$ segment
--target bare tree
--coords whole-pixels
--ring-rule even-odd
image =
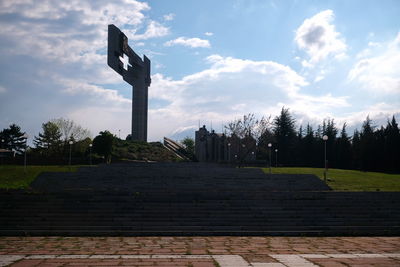
[[[225,127],[228,135],[235,135],[242,139],[246,137],[251,137],[255,139],[257,144],[259,143],[261,138],[270,132],[271,126],[271,116],[267,117],[261,117],[261,119],[257,119],[254,114],[249,113],[249,114],[243,116],[243,118],[236,119],[228,123]]]
[[[261,117],[261,119],[257,119],[254,114],[249,113],[249,114],[243,116],[243,118],[236,119],[228,123],[225,127],[228,135],[235,136],[239,138],[242,145],[239,146],[240,156],[238,157],[239,163],[239,168],[249,154],[258,147],[264,142],[272,136],[271,131],[271,117]]]
[[[69,140],[80,141],[86,138],[91,137],[91,135],[90,131],[77,124],[73,121],[68,119],[60,118],[59,119],[55,119],[50,122],[54,123],[58,127],[62,135],[62,137],[61,137],[65,143],[69,141]]]

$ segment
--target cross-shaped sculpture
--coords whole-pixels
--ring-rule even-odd
[[[129,63],[129,57],[124,54],[123,53],[122,57],[119,57],[120,60],[123,64],[123,68],[126,70],[128,70],[128,66],[132,67]]]
[[[148,105],[148,88],[151,82],[150,73],[150,60],[144,55],[143,60],[128,46],[128,39],[125,34],[118,29],[115,25],[108,25],[108,53],[107,62],[109,66],[121,75],[126,82],[133,86],[132,107],[132,125],[131,140],[147,141],[147,127]]]

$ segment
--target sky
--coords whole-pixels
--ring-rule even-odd
[[[296,120],[296,127],[309,123],[315,127],[325,119],[334,119],[338,129],[346,122],[350,130],[360,127],[368,115],[376,126],[384,125],[393,115],[400,122],[400,0],[367,1],[318,1],[236,0],[228,1],[202,0],[136,1],[132,0],[98,1],[82,0],[0,0],[0,130],[15,122],[32,137],[40,132],[42,123],[61,117],[72,120],[91,131],[93,137],[105,129],[124,139],[130,132],[132,88],[114,71],[107,64],[107,24],[114,24],[128,36],[129,44],[138,55],[150,57],[152,81],[149,91],[148,141],[159,141],[165,136],[178,140],[192,135],[200,124],[221,132],[223,124],[253,112],[257,117],[278,115],[283,107],[288,108]]]

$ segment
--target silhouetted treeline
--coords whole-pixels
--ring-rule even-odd
[[[347,132],[346,123],[339,129],[336,125],[333,119],[324,120],[322,124],[315,129],[310,125],[302,126],[298,129],[295,129],[295,120],[290,113],[288,109],[283,108],[280,115],[273,120],[271,129],[265,133],[265,138],[260,140],[259,147],[264,147],[267,143],[272,142],[273,146],[272,162],[275,163],[276,158],[275,149],[278,149],[278,164],[285,166],[299,166],[320,167],[324,167],[324,142],[322,138],[325,134],[328,138],[326,142],[328,164],[329,168],[354,169],[369,171],[400,172],[400,135],[399,128],[394,116],[388,120],[386,125],[379,128],[375,127],[368,116],[364,122],[361,129],[355,130],[351,137]],[[262,158],[265,153],[259,153]]]

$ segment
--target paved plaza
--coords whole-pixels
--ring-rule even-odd
[[[45,266],[49,267],[64,266],[181,266],[203,267],[210,266],[233,267],[312,266],[400,266],[400,237],[395,237],[0,237],[0,266]]]

